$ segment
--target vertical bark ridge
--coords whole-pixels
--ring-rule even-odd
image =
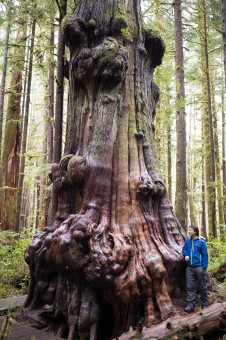
[[[154,68],[160,64],[164,48],[160,38],[149,30],[143,30],[137,15],[139,8],[139,1],[99,1],[81,1],[73,15],[65,24],[65,35],[71,51],[69,84],[70,88],[65,155],[58,164],[54,164],[52,174],[54,183],[58,184],[58,209],[53,225],[35,237],[27,253],[27,259],[31,269],[31,282],[26,306],[38,310],[42,321],[58,318],[58,332],[66,325],[68,339],[84,338],[105,339],[117,336],[131,326],[135,327],[142,317],[147,325],[151,325],[157,320],[164,319],[173,308],[172,293],[173,280],[167,270],[172,267],[173,274],[181,268],[182,257],[180,253],[184,235],[173,213],[168,200],[164,183],[159,175],[153,141],[153,117],[159,90],[152,80]],[[72,204],[80,196],[80,204]],[[183,294],[179,287],[177,295]]]

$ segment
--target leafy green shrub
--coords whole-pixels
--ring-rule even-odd
[[[10,295],[20,294],[24,292],[28,284],[29,278],[29,272],[28,267],[24,259],[24,252],[31,240],[31,234],[23,232],[19,234],[11,231],[0,231],[0,297],[4,298]]]
[[[209,263],[208,270],[210,273],[214,273],[215,272],[220,268],[225,266],[226,264],[226,243],[224,242],[222,242],[216,239],[214,239],[207,243],[209,254]]]

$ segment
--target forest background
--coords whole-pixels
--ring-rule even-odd
[[[0,98],[0,148],[1,164],[0,193],[0,264],[0,296],[4,297],[17,293],[17,288],[25,292],[28,281],[28,271],[23,259],[24,250],[37,229],[42,229],[51,224],[52,217],[55,213],[52,185],[48,175],[54,162],[58,163],[63,155],[67,117],[68,87],[67,74],[68,70],[69,50],[65,45],[62,29],[65,15],[72,13],[75,5],[74,1],[68,0],[51,1],[37,0],[30,1],[24,0],[16,1],[0,1],[0,71],[2,76]],[[142,13],[145,24],[155,30],[165,41],[166,49],[162,65],[155,72],[155,81],[160,88],[160,97],[156,111],[155,122],[155,141],[160,170],[168,189],[169,197],[181,225],[186,229],[189,224],[200,225],[201,233],[208,241],[211,256],[210,269],[214,273],[221,267],[219,278],[223,288],[225,277],[224,271],[226,252],[225,240],[226,228],[226,199],[225,124],[226,43],[226,1],[220,2],[216,0],[168,1],[142,1]]]

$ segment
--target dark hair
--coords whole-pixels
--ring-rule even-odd
[[[192,229],[193,229],[196,235],[199,236],[199,228],[196,226],[192,225],[188,227]]]

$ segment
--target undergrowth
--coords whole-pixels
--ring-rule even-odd
[[[0,298],[4,298],[12,296],[17,296],[26,293],[29,280],[29,269],[24,259],[24,253],[32,238],[32,231],[25,230],[20,233],[16,233],[12,231],[0,231]],[[209,261],[208,272],[210,276],[215,278],[220,288],[226,293],[226,244],[215,239],[207,243],[209,255]]]
[[[12,231],[0,231],[0,298],[4,298],[18,295],[25,294],[26,292],[29,280],[29,270],[27,265],[24,259],[24,253],[27,247],[31,240],[31,232],[27,230],[20,233],[16,233]]]
[[[226,243],[224,242],[222,242],[216,239],[213,240],[207,243],[207,244],[209,255],[209,260],[208,271],[211,273],[213,273],[217,271],[221,266],[226,265]]]

